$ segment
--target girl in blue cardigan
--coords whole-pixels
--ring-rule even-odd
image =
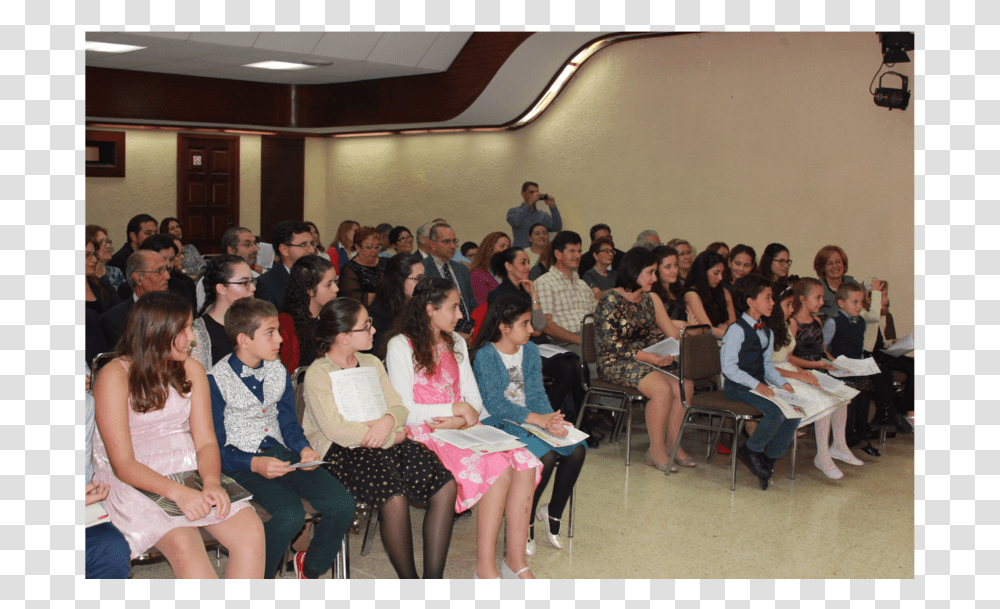
[[[473,367],[482,398],[489,416],[481,421],[484,425],[492,425],[518,437],[543,464],[542,478],[535,491],[532,508],[538,520],[546,523],[547,540],[557,549],[563,549],[563,544],[559,536],[561,516],[585,461],[586,447],[584,442],[556,449],[518,426],[525,423],[538,425],[559,438],[567,435],[566,426],[570,425],[559,411],[553,412],[543,387],[540,356],[536,345],[529,341],[532,332],[530,303],[513,295],[506,295],[496,300],[490,307],[473,347],[476,353]],[[556,474],[550,502],[539,506],[539,500],[554,470]],[[526,550],[528,557],[536,553],[533,524]],[[504,424],[511,420],[519,425]]]

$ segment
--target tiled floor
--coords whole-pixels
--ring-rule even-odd
[[[816,444],[811,430],[800,440],[795,481],[789,479],[790,455],[778,462],[770,488],[761,492],[757,481],[741,463],[737,465],[737,490],[731,493],[724,458],[715,454],[712,462],[668,476],[643,463],[648,441],[639,413],[633,434],[631,467],[624,466],[624,436],[618,444],[602,443],[598,449],[590,451],[578,482],[575,535],[561,552],[550,546],[539,529],[538,553],[528,561],[537,578],[912,578],[914,573],[914,435],[901,435],[887,441],[882,458],[873,458],[854,450],[865,466],[840,465],[845,475],[838,481],[829,480],[812,464]],[[475,567],[475,514],[456,521],[446,569],[447,578],[471,578]],[[369,556],[360,557],[361,536],[350,536],[351,578],[395,578],[377,534]],[[134,567],[134,578],[171,578],[173,573],[166,563]],[[420,566],[422,510],[411,508],[418,571]],[[692,435],[683,442],[690,455],[703,454],[704,436]],[[502,539],[498,545],[497,562],[503,549]],[[224,573],[225,554],[219,572]]]

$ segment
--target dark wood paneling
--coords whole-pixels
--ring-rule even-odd
[[[115,132],[86,130],[85,145],[91,142],[110,142],[114,148],[113,158],[114,164],[110,166],[100,166],[87,164],[85,172],[86,177],[119,177],[124,178],[126,174],[126,134],[122,131]]]
[[[86,116],[106,119],[151,120],[221,124],[255,125],[276,128],[321,128],[379,124],[441,121],[454,118],[472,104],[511,54],[532,33],[518,32],[475,32],[446,72],[435,74],[326,85],[284,85],[90,67],[86,71]]]
[[[270,242],[273,227],[278,223],[285,220],[303,220],[304,208],[304,139],[269,136],[261,136],[261,200],[260,235],[264,241]]]

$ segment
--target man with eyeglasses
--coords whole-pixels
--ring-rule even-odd
[[[252,278],[257,279],[260,275],[254,268],[257,262],[259,248],[254,235],[250,230],[244,227],[230,227],[222,236],[221,243],[224,253],[237,255],[245,260],[251,269]],[[205,301],[204,279],[200,278],[196,286],[197,310],[200,311]]]
[[[590,228],[590,233],[591,245],[596,240],[602,237],[611,237],[611,229],[607,224],[599,223]],[[582,255],[578,272],[581,277],[594,267],[596,263],[595,255],[588,251]],[[617,271],[625,252],[613,247],[614,253],[613,260],[609,270]]]
[[[181,266],[178,261],[179,251],[173,236],[167,233],[158,233],[146,239],[139,250],[148,250],[158,252],[166,262],[169,275],[167,290],[182,297],[190,303],[192,309],[196,314],[196,286],[193,280],[181,271]]]
[[[123,332],[130,310],[139,297],[146,293],[160,291],[166,291],[170,275],[165,260],[158,252],[146,249],[141,249],[129,256],[126,265],[126,280],[132,288],[132,296],[104,313],[100,319],[101,327],[108,344],[113,348],[118,342]]]
[[[305,222],[297,221],[284,221],[277,224],[273,229],[271,242],[275,249],[276,260],[271,269],[259,277],[255,294],[256,298],[269,301],[275,306],[281,312],[290,277],[290,268],[300,258],[306,255],[315,255],[317,244],[313,243],[310,227]]]
[[[424,258],[425,275],[444,278],[453,282],[459,289],[461,299],[460,306],[463,317],[456,326],[456,331],[471,344],[471,338],[469,334],[474,327],[474,323],[470,316],[476,302],[472,288],[469,271],[465,266],[452,260],[457,246],[458,241],[453,230],[448,224],[439,223],[433,225],[428,232],[428,240],[430,255]]]

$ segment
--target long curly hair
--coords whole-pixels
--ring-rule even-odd
[[[313,345],[313,337],[315,326],[315,320],[312,316],[309,309],[310,301],[325,273],[333,267],[330,261],[315,255],[308,255],[300,258],[293,265],[290,271],[290,277],[282,310],[292,318],[301,350]]]
[[[781,302],[794,297],[794,287],[786,287],[779,292],[780,286],[772,282],[772,297],[774,305],[771,315],[761,318],[764,322],[771,330],[773,334],[773,348],[777,350],[782,348],[791,343],[791,334],[788,325],[785,320],[783,311],[781,307]]]
[[[706,313],[712,325],[717,326],[727,320],[728,316],[724,291],[721,283],[714,288],[709,288],[708,275],[709,270],[720,264],[725,268],[725,259],[717,252],[705,251],[697,255],[692,265],[686,284],[685,292],[694,292],[699,295]]]
[[[132,409],[139,414],[163,409],[171,387],[182,394],[190,393],[191,383],[186,376],[183,362],[171,358],[173,342],[191,319],[191,308],[189,302],[182,297],[169,292],[159,291],[144,294],[137,300],[130,312],[121,338],[116,347],[116,356],[129,359],[128,386]]]
[[[659,277],[659,267],[665,259],[671,256],[678,257],[678,253],[673,247],[665,245],[660,245],[653,248],[650,252],[656,257],[657,273],[657,281],[654,283],[651,291],[659,297],[666,308],[677,306],[682,301],[683,287],[679,273],[677,280],[665,287]]]
[[[418,283],[408,304],[389,333],[389,339],[398,334],[402,334],[409,339],[413,347],[413,361],[417,372],[422,371],[428,375],[434,375],[436,367],[435,346],[440,338],[457,359],[462,356],[457,350],[452,334],[435,330],[432,326],[426,309],[428,304],[439,310],[451,293],[457,289],[453,282],[442,278],[427,276]]]
[[[233,254],[225,254],[211,258],[207,264],[203,280],[205,292],[205,302],[197,314],[198,318],[212,310],[216,303],[217,297],[216,287],[220,284],[230,281],[235,274],[237,265],[247,262],[241,257]]]
[[[401,315],[406,306],[405,283],[413,266],[422,263],[422,257],[418,254],[411,254],[399,253],[389,259],[381,280],[378,285],[372,302],[372,306],[382,301],[389,311],[390,317],[394,319]]]
[[[480,243],[476,254],[471,263],[470,270],[478,270],[487,271],[496,245],[500,238],[506,238],[508,241],[508,248],[512,242],[510,238],[505,232],[497,231],[488,234]]]
[[[489,308],[487,314],[472,346],[471,351],[476,352],[488,342],[495,343],[501,339],[502,335],[500,324],[511,326],[524,314],[531,312],[531,303],[515,294],[507,294],[497,299]]]

